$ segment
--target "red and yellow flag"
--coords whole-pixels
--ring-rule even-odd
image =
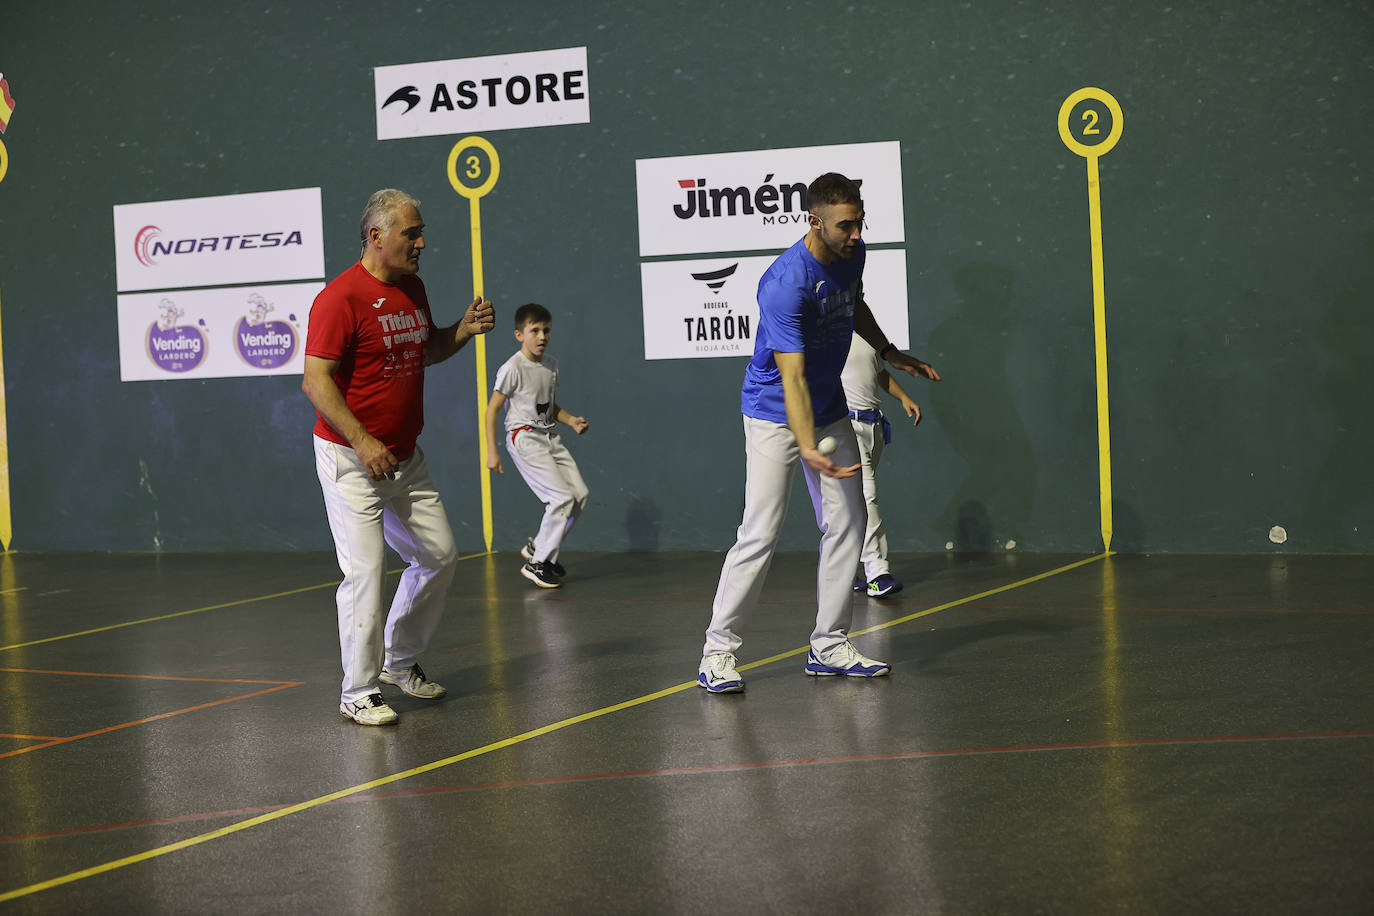
[[[0,133],[4,133],[15,106],[15,102],[11,96],[7,80],[0,76]]]

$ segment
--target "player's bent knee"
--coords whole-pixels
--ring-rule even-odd
[[[456,567],[459,559],[459,553],[456,546],[451,546],[434,557],[433,565],[436,570],[443,571],[447,571]]]

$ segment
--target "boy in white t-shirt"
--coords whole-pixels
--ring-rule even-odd
[[[855,333],[841,377],[852,425],[856,435],[862,467],[862,483],[867,512],[867,523],[861,555],[861,567],[853,588],[875,598],[887,597],[901,590],[903,584],[891,575],[886,534],[877,502],[876,471],[886,443],[890,442],[890,424],[880,409],[879,394],[884,391],[899,400],[907,416],[917,425],[921,420],[921,410],[886,369],[871,345]]]
[[[507,406],[504,429],[505,448],[528,486],[547,506],[538,532],[520,551],[526,561],[520,573],[540,588],[559,588],[566,570],[557,562],[562,543],[586,505],[589,491],[572,457],[557,433],[554,420],[564,423],[581,435],[590,426],[585,418],[571,414],[556,403],[555,396],[558,378],[557,360],[545,353],[551,331],[552,314],[542,306],[531,302],[515,310],[513,334],[522,347],[498,369],[485,417],[487,436],[487,468],[503,474],[503,466],[496,448],[498,414],[503,406]]]

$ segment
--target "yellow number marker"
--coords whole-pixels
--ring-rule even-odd
[[[500,172],[499,158],[493,146],[482,137],[468,136],[458,141],[449,153],[447,171],[450,182],[456,192],[469,200],[472,243],[472,259],[474,296],[481,299],[484,295],[479,200],[494,187]],[[488,448],[485,415],[488,404],[485,335],[478,335],[475,340],[476,379],[478,404],[479,460],[484,541],[487,552],[492,549],[493,531],[490,472],[486,465],[486,456]]]
[[[1123,132],[1123,117],[1119,102],[1109,93],[1099,88],[1087,87],[1068,95],[1058,113],[1058,126],[1061,139],[1070,150],[1086,159],[1088,181],[1096,363],[1096,379],[1098,418],[1101,533],[1105,550],[1109,550],[1113,532],[1108,385],[1105,314],[1105,294],[1098,159],[1114,147]],[[1110,116],[1110,126],[1103,138],[1101,123],[1104,111]],[[1075,134],[1071,119],[1078,112],[1079,132]]]

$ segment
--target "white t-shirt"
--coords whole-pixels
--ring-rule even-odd
[[[505,421],[505,429],[509,431],[525,426],[548,432],[554,432],[555,418],[549,414],[555,402],[558,373],[557,360],[546,354],[540,362],[531,361],[521,349],[505,362],[497,372],[493,388],[507,398]]]
[[[878,375],[884,367],[875,350],[859,334],[854,334],[841,376],[841,380],[849,408],[851,411],[880,409],[880,394],[878,386]]]

